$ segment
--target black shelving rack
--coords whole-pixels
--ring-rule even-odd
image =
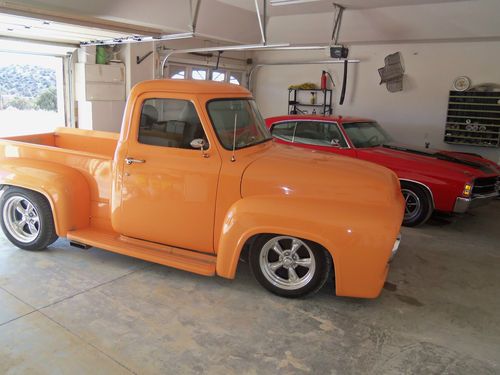
[[[445,130],[444,142],[452,144],[484,147],[500,147],[500,92],[496,91],[450,91],[447,119]]]
[[[333,113],[332,104],[332,90],[328,89],[289,89],[288,96],[288,114],[303,114],[310,113],[308,109],[309,107],[311,112],[315,112],[319,115],[330,115]],[[308,103],[299,101],[299,92],[309,92],[309,95],[313,95],[310,93],[315,93],[316,100],[314,104],[310,102]],[[305,100],[304,95],[300,95],[302,100]]]

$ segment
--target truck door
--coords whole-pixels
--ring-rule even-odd
[[[221,160],[208,127],[200,120],[198,104],[186,95],[168,94],[147,95],[139,101],[133,116],[128,139],[128,146],[123,168],[120,211],[117,230],[123,235],[148,241],[204,252],[213,253],[213,236],[217,186],[221,164]],[[205,144],[205,153],[191,146],[192,140],[203,140]]]

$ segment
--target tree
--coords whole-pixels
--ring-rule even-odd
[[[8,103],[8,107],[11,107],[16,108],[20,110],[29,110],[33,108],[32,104],[28,99],[21,97],[15,97]]]
[[[43,110],[48,111],[52,111],[56,112],[57,110],[57,91],[55,87],[50,87],[52,88],[47,89],[41,93],[38,97],[35,102],[37,108]]]

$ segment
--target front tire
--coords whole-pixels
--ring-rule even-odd
[[[11,243],[20,248],[26,250],[43,250],[57,240],[58,237],[55,231],[55,227],[51,208],[49,203],[43,195],[33,191],[15,187],[10,187],[5,190],[0,199],[1,226],[4,233]]]
[[[414,184],[401,181],[401,191],[405,200],[405,212],[403,222],[403,226],[412,227],[420,225],[426,222],[432,214],[433,210],[432,200],[429,192],[424,187]]]
[[[261,285],[271,292],[280,296],[291,298],[301,297],[312,294],[321,289],[327,280],[332,268],[332,261],[330,255],[319,245],[294,237],[268,234],[259,236],[254,242],[250,250],[250,265],[253,275]]]

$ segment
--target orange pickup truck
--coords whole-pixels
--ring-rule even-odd
[[[239,86],[217,83],[161,80],[140,83],[131,92],[124,116],[121,134],[62,128],[53,133],[0,139],[1,226],[8,239],[20,249],[40,250],[50,245],[59,237],[66,237],[72,245],[83,248],[95,247],[200,274],[234,278],[242,249],[248,245],[250,267],[257,280],[270,291],[286,297],[298,297],[318,291],[329,277],[335,277],[336,295],[373,298],[379,295],[387,274],[389,261],[399,245],[398,235],[404,212],[404,205],[397,176],[387,169],[364,161],[279,145],[273,141],[249,91]]]

